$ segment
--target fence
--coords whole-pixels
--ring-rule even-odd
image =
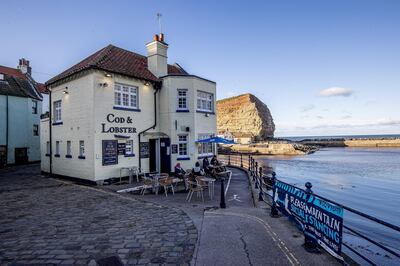
[[[227,154],[219,159],[229,166],[235,166],[247,170],[253,182],[255,189],[258,190],[258,200],[262,201],[271,206],[271,216],[278,216],[278,211],[273,200],[273,189],[277,180],[274,172],[270,173],[269,175],[264,173],[263,168],[259,166],[259,164],[253,156],[245,154]],[[345,210],[371,222],[381,225],[391,230],[395,233],[400,233],[400,227],[354,209],[321,196],[313,194],[315,196],[342,208]],[[343,223],[343,228],[348,231],[344,233],[350,233],[385,251],[400,260],[400,254],[375,240],[367,236],[358,230]],[[345,247],[364,261],[372,265],[377,265],[372,259],[361,253],[354,248],[348,243],[342,242]],[[304,189],[297,187],[296,188],[307,193],[313,192],[311,190],[312,184],[308,182],[306,184],[306,189]],[[280,180],[278,181],[282,183],[286,183]]]

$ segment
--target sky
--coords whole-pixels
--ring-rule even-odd
[[[15,67],[19,58],[24,57],[30,60],[34,77],[37,81],[44,82],[96,51],[110,44],[146,55],[145,46],[159,30],[156,14],[162,13],[162,29],[169,45],[168,56],[169,63],[177,62],[191,73],[217,82],[217,98],[221,99],[245,93],[252,93],[265,103],[271,111],[276,127],[275,136],[306,136],[372,134],[400,134],[400,1],[354,1],[350,0],[300,1],[138,1],[12,1],[0,0],[0,65]]]

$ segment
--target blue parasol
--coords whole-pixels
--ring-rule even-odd
[[[213,137],[209,138],[195,141],[198,143],[209,143],[226,144],[236,144],[233,140],[229,140],[224,138],[218,137]]]

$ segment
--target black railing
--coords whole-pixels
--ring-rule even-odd
[[[227,154],[220,158],[220,160],[229,166],[239,167],[248,171],[249,175],[253,182],[255,189],[258,189],[258,201],[262,201],[271,206],[271,216],[276,217],[278,212],[272,198],[273,197],[272,193],[275,182],[277,180],[274,172],[267,174],[264,172],[263,168],[259,166],[257,161],[252,155],[244,154],[239,154]],[[357,215],[365,219],[374,223],[379,224],[398,233],[400,232],[400,227],[359,211],[316,194],[312,194],[324,200],[340,207],[347,211]],[[350,233],[365,240],[366,241],[371,244],[378,247],[397,258],[400,258],[400,254],[392,249],[379,242],[372,239],[361,232],[344,224],[343,227],[348,231],[343,233]],[[366,262],[370,263],[372,265],[377,265],[372,259],[361,253],[351,246],[350,244],[343,241],[342,245],[349,249],[353,253]],[[307,189],[311,188],[304,189],[291,185],[302,191],[307,192],[312,191]],[[279,180],[281,183],[286,183],[280,180]]]

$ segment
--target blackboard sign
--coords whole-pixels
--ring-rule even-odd
[[[126,145],[125,143],[118,143],[118,155],[125,155],[125,151]]]
[[[140,157],[143,158],[149,158],[149,143],[147,142],[141,142],[140,145]]]
[[[102,164],[103,166],[108,165],[113,165],[118,164],[118,144],[117,140],[103,140],[102,143]]]
[[[172,144],[171,147],[171,153],[173,154],[177,154],[178,152],[178,145],[176,144]]]

